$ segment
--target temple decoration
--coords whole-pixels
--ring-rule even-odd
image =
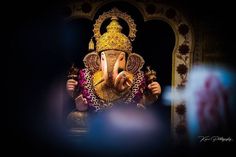
[[[157,1],[149,1],[125,0],[123,1],[135,6],[141,14],[144,20],[144,21],[155,20],[161,20],[169,24],[172,28],[175,34],[176,41],[175,46],[173,50],[172,57],[172,88],[185,88],[185,85],[188,80],[187,79],[188,73],[193,63],[202,63],[202,53],[201,40],[203,35],[198,33],[197,29],[194,36],[193,28],[187,19],[186,16],[173,6],[164,4]],[[110,3],[110,1],[94,1],[91,0],[84,2],[83,1],[71,3],[69,7],[71,10],[71,15],[66,19],[71,19],[80,17],[89,19],[93,20],[97,11],[105,5]],[[179,108],[185,108],[185,103],[177,104],[173,100],[171,110],[171,116],[172,134],[175,139],[186,137],[187,133],[185,127],[185,120],[186,112],[179,112]],[[128,38],[132,41],[134,39],[136,31],[136,25],[132,21],[130,17],[125,14],[118,13],[122,16],[117,16],[118,12],[114,10],[103,14],[105,16],[100,16],[96,22],[94,31],[95,33],[94,37],[97,42],[101,36],[100,31],[101,23],[105,20],[114,16],[119,17],[127,21],[131,21],[129,25],[130,30]],[[138,62],[142,65],[143,60],[142,58],[129,55],[129,57],[126,67],[131,71],[135,72],[139,71],[141,66],[137,66],[133,67],[128,62],[134,62],[134,60],[141,60]],[[87,67],[90,68],[90,71],[95,72],[99,67],[100,62],[98,59],[93,66]],[[93,53],[88,54],[87,58],[97,58],[95,50]],[[87,59],[86,64],[89,64],[89,59]]]
[[[108,109],[116,105],[127,105],[134,106],[138,108],[142,108],[156,101],[161,91],[161,87],[156,81],[156,72],[152,70],[148,66],[148,71],[146,74],[141,70],[144,64],[144,59],[139,54],[132,52],[132,43],[136,36],[136,25],[131,17],[127,14],[122,12],[116,8],[113,9],[100,15],[96,21],[93,28],[94,35],[91,39],[88,45],[88,53],[83,60],[85,67],[86,68],[78,70],[73,65],[68,76],[76,76],[74,77],[69,77],[67,84],[67,89],[69,92],[74,91],[78,91],[73,95],[76,105],[75,104],[76,110],[71,112],[68,116],[69,124],[74,124],[76,125],[71,127],[85,127],[84,122],[86,122],[85,113],[100,112]],[[119,23],[119,19],[123,19],[129,25],[129,33],[127,36],[122,33],[122,27]],[[106,27],[106,32],[102,34],[100,33],[101,25],[106,19],[110,19],[110,23]],[[152,88],[147,86],[152,83]],[[96,43],[93,42],[93,37],[96,41]],[[81,111],[81,114],[76,113]]]

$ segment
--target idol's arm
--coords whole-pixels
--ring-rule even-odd
[[[141,101],[141,104],[148,105],[154,103],[158,98],[158,97],[161,93],[161,87],[159,83],[157,82],[153,82],[149,84],[147,88],[147,90],[148,91],[144,92],[143,97]]]
[[[84,98],[83,97],[81,94],[79,96],[78,93],[75,92],[78,87],[78,81],[77,81],[73,79],[69,79],[67,82],[67,90],[70,96],[75,100],[76,108],[79,111],[86,111],[88,109],[87,100]]]
[[[79,111],[87,111],[88,107],[88,103],[86,99],[84,98],[83,98],[82,94],[78,96],[75,98],[76,109]]]
[[[74,97],[74,93],[76,88],[78,84],[78,81],[77,81],[73,79],[69,79],[66,84],[66,87],[67,91],[71,97]]]

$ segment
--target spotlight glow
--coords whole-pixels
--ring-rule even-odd
[[[193,67],[188,77],[188,81],[184,90],[180,90],[174,89],[170,90],[170,88],[165,91],[167,92],[163,94],[166,101],[173,101],[177,104],[182,102],[186,102],[187,114],[187,125],[189,132],[190,138],[192,139],[196,138],[201,135],[208,134],[215,132],[219,128],[225,129],[228,123],[227,116],[235,114],[235,107],[233,106],[235,99],[232,93],[235,93],[235,76],[234,72],[222,67],[205,66],[202,65]]]

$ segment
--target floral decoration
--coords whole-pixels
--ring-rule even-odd
[[[180,45],[178,50],[181,55],[185,55],[190,52],[188,51],[190,50],[188,45],[187,44],[183,44],[181,45]]]
[[[188,69],[186,65],[184,64],[179,64],[177,67],[177,72],[181,75],[183,75],[187,73]]]
[[[186,108],[184,104],[181,104],[176,107],[176,112],[180,115],[184,115],[186,111]]]
[[[189,32],[189,27],[185,24],[181,24],[178,29],[179,33],[184,36]]]

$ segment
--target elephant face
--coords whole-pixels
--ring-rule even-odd
[[[125,70],[126,61],[125,54],[124,52],[115,50],[106,50],[108,51],[101,52],[101,69],[103,74],[103,78],[107,85],[111,86],[114,85],[114,82],[119,72]]]
[[[107,85],[111,87],[112,86],[114,86],[116,79],[121,73],[130,74],[134,74],[138,72],[143,66],[144,62],[143,58],[139,55],[135,53],[130,53],[127,59],[126,56],[125,52],[120,51],[116,50],[107,50],[102,52],[101,51],[100,57],[96,52],[92,52],[86,55],[83,60],[86,68],[88,68],[91,72],[93,74],[101,70],[102,74],[101,80],[97,82],[99,82],[99,83],[103,82]]]

